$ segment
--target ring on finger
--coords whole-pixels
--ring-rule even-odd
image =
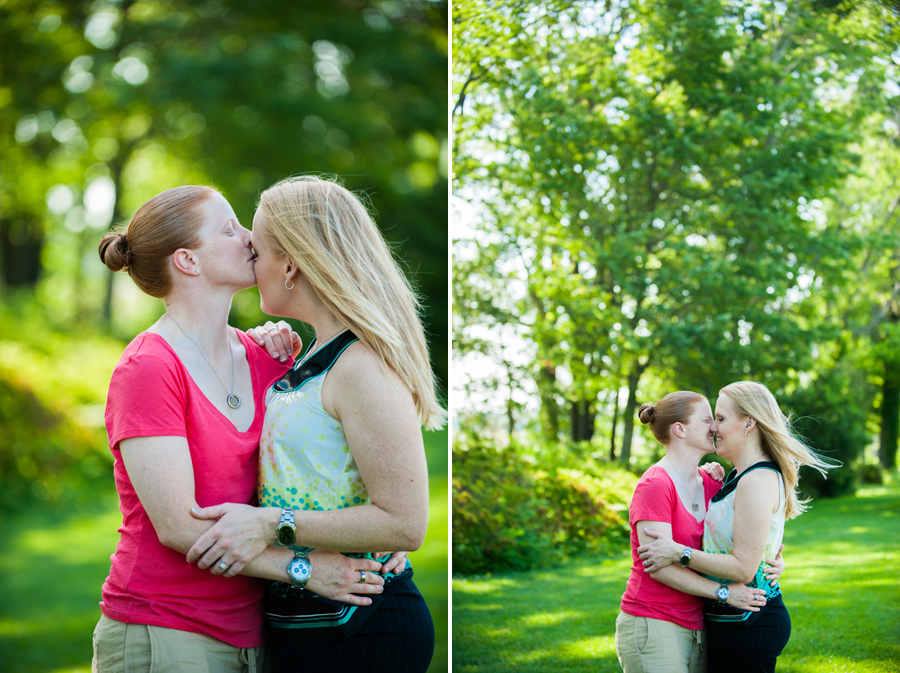
[[[361,577],[360,578],[360,583],[365,583],[366,581],[366,576],[367,574],[365,570],[361,570],[360,573]]]
[[[223,562],[221,560],[218,565],[219,568],[224,571],[228,569],[230,565]]]

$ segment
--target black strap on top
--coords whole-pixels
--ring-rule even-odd
[[[298,389],[305,381],[318,375],[330,368],[342,353],[349,345],[358,340],[358,337],[349,330],[347,330],[326,344],[305,360],[301,359],[279,380],[273,386],[276,392],[287,392]],[[309,346],[307,352],[311,349],[315,343],[315,339]]]
[[[733,469],[726,478],[724,483],[720,490],[712,497],[711,502],[718,502],[722,500],[730,494],[736,489],[737,484],[743,476],[756,469],[771,469],[781,474],[782,472],[776,463],[769,461],[765,461],[754,464],[737,476],[737,469]]]

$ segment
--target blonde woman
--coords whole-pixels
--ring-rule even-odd
[[[706,670],[703,624],[703,599],[715,597],[722,584],[705,578],[680,565],[670,566],[653,575],[646,574],[638,554],[639,545],[649,543],[648,528],[663,532],[678,541],[682,548],[700,546],[707,505],[722,484],[697,466],[701,458],[713,450],[709,427],[713,415],[706,397],[694,392],[680,391],[665,396],[655,404],[643,404],[638,412],[641,422],[649,425],[656,439],[665,446],[665,457],[646,471],[637,485],[629,509],[633,563],[617,619],[615,640],[618,659],[625,673],[652,671],[656,673],[701,673]],[[730,593],[726,602],[736,608],[754,611],[762,607],[764,590],[742,586]],[[772,554],[771,578],[777,578],[783,569],[783,561]]]
[[[807,502],[799,499],[797,493],[799,468],[805,464],[823,472],[834,466],[824,461],[791,432],[789,419],[783,414],[771,392],[763,385],[752,382],[737,382],[722,388],[716,406],[716,415],[709,427],[717,438],[717,453],[732,462],[735,468],[727,477],[721,491],[712,499],[705,521],[702,550],[695,548],[688,549],[654,530],[648,534],[659,539],[637,550],[648,572],[655,573],[687,555],[687,566],[724,585],[717,601],[710,601],[706,610],[706,624],[709,647],[708,661],[710,673],[727,672],[774,671],[777,659],[790,638],[790,617],[782,599],[780,585],[766,584],[763,559],[781,547],[785,520],[796,517],[807,509]],[[765,588],[766,606],[756,613],[733,609],[722,602],[733,592],[746,587]]]
[[[416,297],[363,203],[353,194],[333,181],[299,176],[279,183],[262,193],[251,233],[262,309],[269,314],[294,318],[314,326],[316,337],[294,368],[267,392],[265,425],[260,448],[259,508],[228,504],[198,513],[203,518],[222,518],[192,549],[188,560],[199,560],[199,566],[229,575],[239,571],[247,560],[276,540],[302,554],[311,546],[351,553],[377,549],[418,549],[427,527],[428,489],[421,426],[431,429],[442,426],[446,414],[439,404]],[[385,589],[373,610],[358,609],[342,629],[334,625],[346,616],[314,617],[319,603],[302,590],[285,591],[285,584],[272,583],[267,595],[268,651],[276,671],[295,670],[297,660],[329,670],[426,671],[433,653],[434,635],[429,611],[411,579],[407,559],[394,556],[385,566]]]

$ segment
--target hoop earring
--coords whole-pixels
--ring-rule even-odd
[[[291,290],[294,288],[294,284],[292,280],[288,279],[286,279],[284,283],[284,288],[287,290]],[[290,283],[290,286],[288,286],[288,283]]]

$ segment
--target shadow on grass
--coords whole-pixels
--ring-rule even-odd
[[[623,557],[618,559],[582,560],[554,570],[454,580],[453,635],[454,671],[619,671],[614,642],[615,620],[628,573],[628,560]]]

